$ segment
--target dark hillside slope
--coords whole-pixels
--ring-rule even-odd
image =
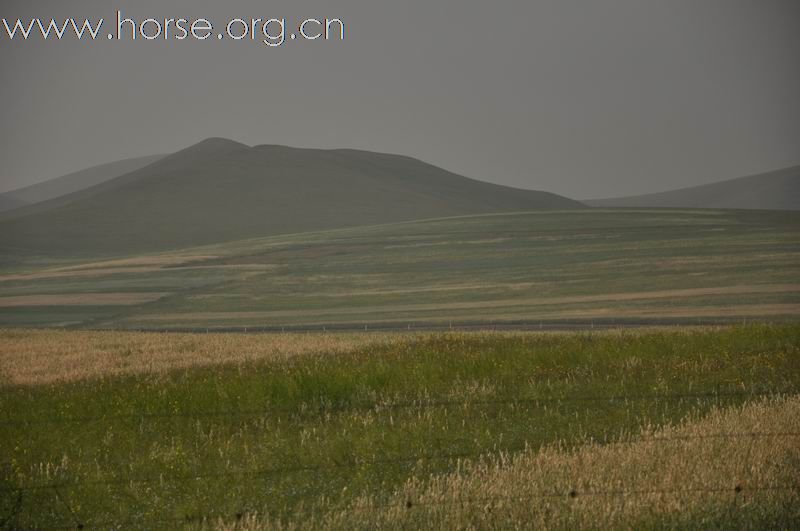
[[[31,204],[45,201],[91,187],[149,165],[164,157],[164,155],[149,156],[127,159],[93,167],[39,183],[0,194],[0,199],[5,198],[19,201],[23,204]]]
[[[658,193],[627,197],[584,201],[588,205],[596,207],[658,207],[703,208],[753,209],[774,210],[800,210],[800,165],[780,170],[698,186]]]
[[[209,139],[133,172],[76,193],[15,211],[14,215],[0,218],[0,248],[43,254],[115,254],[161,250],[261,236],[438,217],[510,211],[580,208],[583,204],[551,193],[511,188],[469,179],[408,157],[353,150],[323,150],[268,146],[249,147],[226,139]]]
[[[16,209],[26,205],[27,203],[21,200],[17,199],[13,197],[6,196],[5,194],[0,194],[0,212]]]

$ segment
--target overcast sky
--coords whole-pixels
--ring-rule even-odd
[[[301,147],[348,147],[410,155],[473,178],[521,187],[546,190],[584,199],[664,190],[776,169],[800,163],[800,0],[496,0],[231,1],[185,0],[1,0],[0,17],[115,17],[117,8],[133,18],[209,18],[220,26],[230,18],[341,18],[345,24],[345,42],[292,41],[277,49],[250,42],[208,41],[13,41],[0,35],[2,126],[0,130],[0,190],[12,189],[97,164],[135,156],[174,151],[213,135],[253,144],[277,143]]]

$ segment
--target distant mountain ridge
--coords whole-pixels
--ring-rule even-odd
[[[132,158],[95,166],[56,178],[0,194],[0,211],[9,210],[4,205],[12,205],[11,208],[17,208],[24,205],[42,202],[88,188],[151,164],[164,157],[164,155],[153,155],[142,157]]]
[[[757,209],[772,210],[800,210],[800,165],[784,169],[697,186],[657,193],[634,196],[582,201],[588,205],[594,207],[663,207],[696,208]]]
[[[565,209],[585,207],[581,203],[552,193],[512,188],[470,179],[409,157],[345,149],[325,150],[266,145],[252,147],[226,139],[212,138],[96,185],[0,215],[0,247],[39,253],[111,254],[164,250],[261,236],[460,215],[540,209]]]

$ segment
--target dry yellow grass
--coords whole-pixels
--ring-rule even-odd
[[[303,354],[346,352],[369,345],[385,344],[390,342],[409,341],[411,336],[394,334],[272,334],[252,335],[211,333],[207,334],[154,333],[101,331],[23,330],[0,329],[0,378],[7,384],[33,385],[93,379],[122,375],[164,372],[183,368],[221,364],[245,363],[257,360],[280,360]]]
[[[344,353],[365,347],[408,344],[437,334],[424,332],[316,333],[245,334],[215,332],[204,334],[121,331],[97,331],[26,329],[0,329],[0,383],[15,385],[39,385],[97,379],[122,375],[157,374],[179,369],[227,364],[242,364],[257,361],[282,361],[299,355]],[[570,331],[544,331],[528,332],[506,331],[475,331],[471,332],[451,332],[446,335],[454,340],[476,335],[483,336],[510,337],[529,334],[570,335]],[[629,330],[603,330],[592,333],[607,335],[626,335],[647,334],[658,327]],[[711,330],[716,327],[683,327],[684,330]]]
[[[381,305],[310,310],[287,310],[244,312],[200,312],[145,315],[131,319],[150,322],[167,321],[200,321],[238,318],[247,319],[268,319],[286,317],[330,316],[367,313],[372,314],[380,313],[391,314],[401,312],[419,312],[439,310],[466,310],[546,306],[568,304],[637,301],[669,299],[679,299],[717,295],[736,295],[770,293],[791,293],[800,292],[800,284],[766,284],[762,285],[746,285],[706,288],[699,288],[562,297],[515,298],[481,301],[416,304]],[[778,303],[759,305],[744,305],[740,308],[727,306],[688,307],[676,309],[674,314],[660,308],[649,313],[656,316],[759,315],[791,315],[800,314],[800,304]],[[593,317],[604,316],[610,313],[621,317],[642,315],[641,309],[626,312],[616,308],[601,308],[562,311],[547,309],[547,318],[576,317]]]
[[[169,254],[165,255],[147,255],[136,257],[85,263],[69,266],[50,268],[28,273],[20,273],[4,275],[0,275],[0,282],[22,280],[31,280],[51,278],[98,276],[111,274],[122,273],[151,272],[170,266],[175,266],[201,260],[217,258],[217,255],[199,254]]]
[[[450,292],[457,291],[500,290],[515,291],[528,290],[535,287],[553,285],[553,282],[518,282],[514,283],[485,283],[479,284],[475,283],[413,287],[398,289],[384,289],[380,288],[370,289],[354,289],[338,291],[322,292],[314,295],[315,298],[349,298],[361,296],[398,295],[424,293]],[[201,300],[235,298],[241,298],[253,301],[258,300],[268,300],[270,295],[247,295],[239,293],[225,294],[215,294],[190,295],[189,300]]]
[[[15,281],[26,281],[59,278],[67,278],[98,277],[107,275],[141,273],[148,273],[160,270],[160,266],[137,266],[133,267],[121,267],[101,269],[50,270],[41,272],[6,275],[0,276],[0,282]]]
[[[550,315],[554,318],[575,318],[580,319],[610,317],[619,318],[640,318],[644,317],[659,318],[690,318],[713,317],[742,317],[791,316],[800,316],[800,304],[790,303],[756,304],[745,304],[738,305],[729,305],[690,306],[670,308],[644,308],[628,310],[621,310],[616,307],[595,308],[583,310],[557,311],[550,314],[542,313],[533,313],[530,317],[545,319]]]
[[[754,304],[708,306],[678,306],[674,308],[644,308],[621,311],[616,307],[607,307],[573,310],[530,309],[523,306],[519,311],[492,312],[492,318],[496,321],[524,319],[528,321],[565,319],[636,318],[648,318],[662,319],[675,318],[688,319],[734,317],[751,318],[765,318],[770,316],[791,317],[800,316],[800,304],[788,303]],[[346,325],[361,321],[364,315],[376,315],[380,313],[366,306],[355,318],[337,318],[327,311],[253,312],[199,312],[192,314],[144,314],[128,318],[123,318],[118,321],[127,326],[158,326],[165,322],[188,323],[192,326],[215,326],[225,324],[258,326],[266,322],[281,323],[284,317],[286,323],[291,323],[293,317],[302,318],[302,324]],[[434,318],[423,320],[427,324],[445,325],[449,322],[468,321],[475,316],[467,310],[458,312],[448,313],[446,318]],[[408,323],[414,319],[408,317],[381,317],[380,323]],[[346,309],[339,314],[348,314]]]
[[[274,269],[279,266],[272,264],[229,264],[207,265],[192,265],[205,260],[219,258],[215,255],[173,255],[163,256],[159,255],[147,256],[141,257],[83,264],[75,266],[62,267],[27,273],[0,275],[0,282],[15,281],[25,281],[60,278],[90,278],[121,274],[150,273],[167,269],[174,271],[214,269],[225,270],[266,271]]]
[[[703,419],[690,419],[677,426],[645,431],[632,442],[604,445],[591,444],[569,451],[556,445],[538,450],[462,463],[456,472],[424,479],[412,478],[386,501],[363,495],[344,508],[329,508],[322,516],[298,515],[286,523],[252,516],[234,525],[220,520],[214,524],[218,530],[293,529],[317,528],[326,529],[511,529],[640,528],[666,522],[687,526],[696,525],[705,516],[724,525],[738,527],[747,524],[745,519],[785,515],[800,502],[800,444],[795,436],[758,437],[741,434],[800,433],[800,396],[759,401],[729,411],[716,409]]]
[[[135,305],[154,301],[168,294],[163,292],[139,292],[129,293],[85,293],[28,295],[0,297],[0,307],[48,306],[105,305]]]
[[[194,261],[218,258],[218,255],[185,253],[168,254],[160,254],[146,255],[127,258],[100,261],[87,263],[55,269],[52,271],[61,271],[91,269],[102,269],[135,266],[173,266]]]

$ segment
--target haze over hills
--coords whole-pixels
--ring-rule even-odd
[[[778,210],[800,210],[800,165],[784,169],[703,185],[663,192],[635,196],[584,201],[587,205],[595,207],[660,207],[705,208],[755,209]]]
[[[88,188],[151,164],[164,157],[164,155],[154,155],[142,157],[132,158],[96,166],[42,182],[0,194],[0,211],[3,211],[48,200]]]
[[[19,208],[26,205],[27,203],[21,200],[8,196],[3,195],[5,194],[0,194],[0,212],[14,209]]]
[[[209,139],[128,173],[85,189],[13,211],[0,217],[0,248],[39,254],[82,254],[107,255],[178,248],[260,236],[450,216],[541,209],[583,208],[581,203],[552,193],[517,189],[470,179],[408,157],[345,149],[331,150],[303,149],[269,145],[251,147],[227,139]]]

